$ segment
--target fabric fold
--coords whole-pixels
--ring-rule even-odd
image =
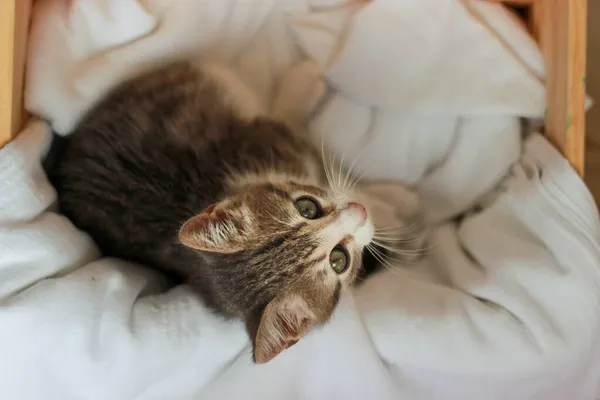
[[[280,72],[302,57],[313,57],[324,66],[330,95],[310,124],[314,142],[341,157],[367,179],[401,180],[420,191],[432,230],[430,254],[415,266],[390,265],[344,298],[331,321],[264,366],[251,363],[248,339],[241,323],[223,320],[207,309],[187,285],[168,289],[159,274],[142,266],[102,257],[91,239],[55,210],[56,194],[40,166],[51,140],[51,128],[43,122],[33,121],[13,142],[0,150],[0,393],[5,399],[158,398],[329,399],[338,397],[386,399],[535,400],[593,399],[600,377],[599,329],[600,323],[598,213],[587,189],[565,160],[539,135],[522,142],[517,116],[541,116],[546,93],[538,78],[522,64],[540,59],[533,49],[522,50],[520,61],[457,0],[381,0],[366,2],[331,0],[247,1],[127,0],[95,1],[39,0],[35,2],[27,75],[26,103],[28,110],[46,119],[58,134],[67,135],[81,117],[109,88],[143,68],[188,56],[219,57],[234,63],[268,103]],[[496,34],[510,31],[506,20]]]
[[[132,398],[163,384],[165,378],[182,371],[195,371],[174,378],[173,382],[181,381],[185,397],[198,391],[248,345],[245,331],[241,324],[223,320],[207,309],[188,287],[184,286],[165,292],[166,287],[159,274],[147,268],[112,259],[102,258],[89,236],[75,227],[67,218],[48,209],[57,197],[40,167],[51,137],[49,127],[41,121],[34,121],[12,142],[0,150],[0,165],[9,168],[18,160],[17,166],[37,166],[37,168],[13,168],[14,173],[4,183],[4,192],[11,195],[0,197],[0,327],[0,350],[2,357],[0,364],[0,391],[5,398]]]
[[[467,11],[460,1],[442,1],[433,0],[411,1],[380,0],[366,3],[357,10],[354,3],[327,11],[318,11],[290,16],[290,25],[304,50],[322,65],[333,85],[353,101],[390,110],[423,114],[476,116],[491,115],[541,117],[544,111],[545,95],[543,84],[483,26]]]

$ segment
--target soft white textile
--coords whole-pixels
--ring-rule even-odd
[[[104,0],[37,0],[27,80],[27,107],[50,120],[54,129],[65,135],[94,101],[119,80],[148,65],[197,53],[233,59],[268,101],[275,77],[304,51],[323,64],[335,89],[313,124],[316,140],[323,138],[332,149],[370,178],[399,179],[413,184],[422,192],[429,221],[435,222],[430,255],[418,267],[436,272],[435,279],[415,279],[386,270],[342,300],[333,320],[266,365],[251,366],[244,327],[212,316],[184,285],[166,292],[157,274],[119,260],[100,258],[90,238],[51,210],[56,195],[39,166],[50,140],[50,130],[43,122],[34,122],[0,152],[0,392],[2,399],[260,399],[377,399],[536,400],[593,399],[599,382],[600,279],[597,211],[587,189],[561,156],[539,135],[521,144],[516,116],[543,113],[543,89],[531,66],[515,60],[458,0],[377,0],[362,8],[358,3],[329,0],[218,0]],[[484,208],[458,221],[450,218],[478,204]]]

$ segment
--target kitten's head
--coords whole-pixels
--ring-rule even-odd
[[[347,195],[334,194],[326,189],[291,181],[285,181],[277,184],[263,183],[250,184],[189,220],[181,228],[179,236],[183,244],[202,253],[209,262],[215,295],[226,304],[229,312],[244,319],[253,345],[254,360],[258,363],[266,363],[302,338],[312,327],[323,324],[331,317],[341,294],[355,279],[361,266],[362,252],[373,236],[373,226],[365,207]]]

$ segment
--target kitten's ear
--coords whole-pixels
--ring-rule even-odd
[[[263,311],[258,324],[249,321],[247,327],[253,341],[253,355],[254,361],[258,364],[267,363],[283,351],[297,343],[316,323],[316,318],[314,313],[310,309],[304,299],[298,295],[288,295],[281,299],[272,301]]]
[[[217,203],[206,208],[203,212],[198,215],[193,217],[184,223],[179,232],[179,238],[182,244],[191,248],[202,251],[221,253],[232,253],[241,250],[244,246],[245,241],[248,237],[250,228],[248,219],[242,210],[234,209],[226,203]]]

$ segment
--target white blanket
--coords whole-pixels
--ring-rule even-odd
[[[370,178],[391,178],[414,183],[423,194],[429,220],[435,224],[430,255],[420,267],[435,272],[435,278],[415,279],[387,271],[373,277],[341,302],[333,320],[266,365],[252,366],[244,328],[211,315],[185,285],[166,292],[159,276],[142,267],[100,257],[90,238],[52,210],[56,195],[39,166],[52,136],[46,123],[35,121],[0,152],[0,390],[3,399],[251,399],[511,399],[536,400],[593,399],[600,378],[600,270],[597,211],[589,192],[564,159],[539,135],[521,143],[516,115],[539,116],[543,111],[543,88],[531,62],[540,59],[528,49],[516,49],[527,56],[517,61],[498,38],[457,0],[377,0],[365,6],[355,1],[341,7],[336,0],[221,0],[217,2],[205,0],[37,0],[27,81],[27,105],[64,135],[103,92],[143,65],[197,53],[232,58],[268,100],[275,75],[305,52],[321,62],[333,87],[330,99],[313,122],[316,139],[322,137],[350,162],[359,155],[356,166]],[[477,204],[480,209],[458,222],[451,217]],[[485,15],[507,21],[498,7]],[[368,140],[360,154],[356,149],[360,140]]]

